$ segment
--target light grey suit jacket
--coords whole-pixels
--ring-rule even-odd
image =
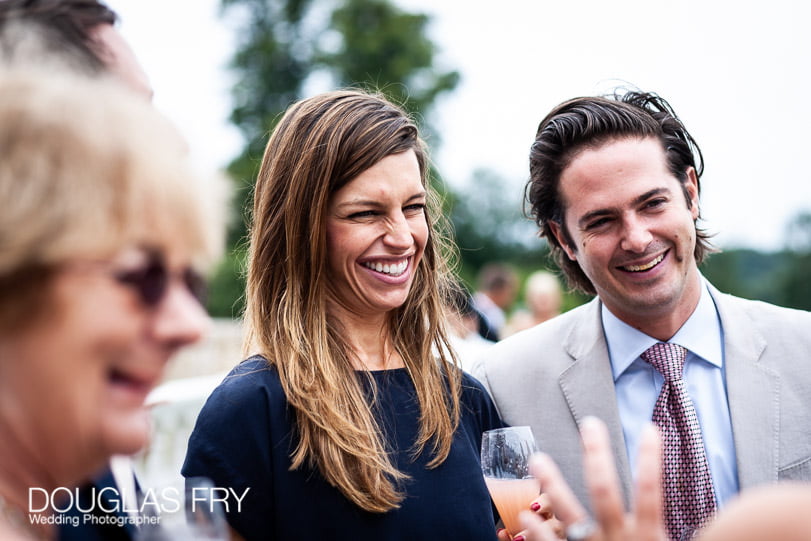
[[[506,339],[486,350],[485,356],[474,363],[471,372],[488,388],[503,419],[509,425],[531,425],[540,449],[553,457],[581,502],[590,507],[582,471],[582,453],[577,424],[586,416],[597,416],[608,425],[617,466],[627,505],[632,486],[631,475],[616,399],[613,378],[601,321],[599,298],[589,303]],[[733,297],[709,287],[719,313],[723,330],[727,392],[736,451],[740,488],[782,480],[811,480],[811,313]]]

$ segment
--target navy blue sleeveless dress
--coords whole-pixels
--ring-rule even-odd
[[[302,539],[372,541],[437,539],[475,541],[496,539],[493,508],[480,470],[479,456],[482,431],[503,426],[491,399],[480,383],[469,375],[464,374],[460,424],[448,458],[438,467],[428,470],[429,452],[413,457],[412,448],[417,436],[419,411],[414,386],[405,368],[371,372],[377,387],[377,398],[374,410],[398,469],[410,476],[400,487],[406,496],[400,508],[386,513],[370,513],[359,508],[326,482],[316,470],[305,467],[290,472],[290,455],[295,443],[294,415],[290,411],[276,370],[260,357],[251,357],[233,370],[212,394],[201,411],[190,439],[182,472],[185,477],[202,476],[210,478],[215,486],[231,488],[239,497],[248,489],[238,508],[236,499],[229,498],[227,516],[230,525],[248,541]]]

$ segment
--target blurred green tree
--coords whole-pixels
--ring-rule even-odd
[[[789,220],[786,230],[786,248],[774,251],[760,251],[748,248],[734,248],[711,255],[703,266],[702,271],[709,281],[722,291],[746,298],[761,300],[784,306],[807,310],[811,310],[811,282],[808,278],[811,274],[811,212],[801,212]]]
[[[208,307],[213,316],[232,317],[242,312],[243,271],[246,254],[245,240],[252,188],[268,136],[283,112],[291,103],[314,92],[340,87],[353,86],[380,91],[415,115],[425,133],[432,134],[436,131],[424,119],[439,95],[456,87],[460,76],[455,70],[443,71],[435,68],[436,47],[427,35],[428,15],[406,13],[387,0],[351,0],[317,3],[311,0],[221,0],[221,10],[237,36],[237,49],[230,66],[235,76],[233,91],[234,107],[230,118],[246,139],[244,151],[229,164],[228,171],[236,183],[235,203],[239,217],[229,232],[229,255],[212,278],[211,288],[218,293],[210,298]],[[430,142],[435,148],[439,138],[432,137]]]
[[[462,273],[466,282],[472,286],[473,277],[487,262],[496,261],[508,263],[516,267],[534,270],[545,264],[546,244],[537,237],[537,228],[530,218],[524,217],[522,207],[521,189],[490,169],[477,169],[468,182],[449,194],[450,217],[454,227],[456,238],[463,264]]]
[[[780,286],[781,296],[778,300],[782,305],[805,310],[811,310],[811,210],[798,214],[789,224],[787,230],[787,237],[788,253],[792,263],[787,267],[780,280]]]
[[[501,176],[493,170],[481,168],[476,170],[468,182],[448,194],[449,211],[461,257],[460,275],[470,291],[475,289],[476,277],[480,269],[489,262],[507,263],[517,271],[522,285],[516,304],[520,306],[523,302],[523,284],[528,275],[542,268],[560,274],[559,269],[549,256],[548,246],[545,240],[538,237],[538,229],[533,220],[523,213],[523,190],[514,182]],[[564,291],[563,309],[567,310],[587,301],[589,297],[577,292]]]
[[[779,303],[781,297],[779,277],[790,264],[789,259],[784,252],[767,253],[748,248],[736,248],[712,254],[701,267],[701,271],[710,282],[721,291],[745,298],[762,300],[774,303]]]
[[[427,15],[405,13],[387,0],[346,0],[331,16],[331,27],[342,37],[331,45],[324,45],[317,61],[333,74],[337,86],[351,86],[359,83],[379,89],[395,102],[401,104],[421,121],[423,131],[437,138],[436,132],[430,124],[424,120],[424,114],[429,111],[440,94],[453,90],[459,82],[459,73],[455,71],[440,71],[434,66],[436,47],[426,36],[426,29],[430,20]],[[432,146],[436,147],[437,140],[432,140]]]

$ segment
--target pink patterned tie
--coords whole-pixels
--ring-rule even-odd
[[[716,510],[714,491],[700,428],[694,406],[686,390],[682,375],[687,349],[676,344],[657,343],[642,354],[641,358],[649,363],[663,375],[665,380],[653,411],[652,421],[661,431],[664,449],[663,460],[663,484],[665,520],[669,538],[674,541],[690,539],[694,533]]]

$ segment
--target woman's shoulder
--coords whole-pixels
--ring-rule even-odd
[[[477,423],[479,432],[492,428],[498,428],[503,424],[492,400],[486,389],[476,378],[465,372],[462,372],[462,390],[460,399],[462,404],[462,408],[463,418],[467,417]]]
[[[214,408],[223,414],[228,415],[229,410],[243,410],[247,407],[256,408],[273,408],[276,402],[285,402],[285,396],[278,373],[275,367],[262,356],[256,355],[242,361],[229,372],[218,386],[213,391],[206,402],[203,410],[210,410]]]
[[[260,355],[254,355],[242,361],[238,364],[228,373],[220,384],[217,389],[229,393],[238,393],[249,392],[254,389],[270,388],[271,389],[281,389],[281,383],[277,369],[264,357]]]
[[[277,371],[266,359],[256,356],[243,361],[233,369],[210,395],[200,412],[188,442],[186,458],[182,470],[183,476],[202,476],[210,478],[216,486],[245,488],[252,487],[252,491],[258,491],[260,485],[266,484],[268,464],[273,455],[272,448],[276,441],[291,431],[286,415],[286,401],[280,385]]]
[[[470,398],[480,399],[483,397],[489,399],[489,394],[481,382],[469,373],[462,371],[461,382],[463,395],[463,399],[466,395]]]
[[[211,440],[229,439],[235,433],[241,433],[243,438],[252,433],[258,440],[273,426],[286,426],[287,400],[280,383],[277,370],[263,357],[255,356],[243,361],[230,372],[208,397],[198,416],[190,445],[199,440],[209,446]]]

